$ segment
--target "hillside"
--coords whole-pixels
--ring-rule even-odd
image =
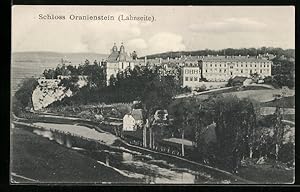
[[[295,58],[295,49],[290,49],[274,48],[270,47],[266,48],[267,47],[264,47],[260,48],[242,48],[238,49],[228,48],[220,50],[211,50],[207,49],[203,50],[187,51],[183,51],[169,52],[146,55],[149,59],[157,58],[161,58],[165,59],[168,57],[172,58],[179,57],[183,55],[199,56],[212,55],[240,55],[244,55],[255,56],[259,54],[267,54],[265,53],[273,54],[278,56],[282,56],[283,55],[288,58]],[[145,57],[140,57],[143,58]]]
[[[14,93],[17,89],[20,82],[25,78],[36,76],[34,77],[40,76],[45,69],[54,68],[60,63],[62,59],[72,62],[67,64],[77,65],[83,63],[87,59],[92,62],[95,60],[100,61],[108,56],[106,54],[90,53],[69,53],[47,52],[16,52],[12,53],[11,66],[11,72],[12,92]]]

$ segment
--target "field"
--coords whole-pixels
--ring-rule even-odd
[[[12,131],[12,153],[11,172],[20,176],[23,177],[35,180],[41,183],[72,183],[76,182],[87,183],[98,183],[111,181],[126,182],[133,183],[135,180],[123,176],[111,169],[100,164],[95,160],[64,147],[54,142],[25,130],[17,128],[13,128]],[[32,182],[32,181],[18,177],[12,177],[17,182]]]
[[[279,95],[283,92],[282,91],[281,89],[262,89],[246,90],[242,90],[238,91],[234,88],[226,90],[224,90],[215,92],[214,94],[221,94],[224,96],[233,95],[238,97],[239,98],[249,98],[257,101],[262,103],[271,101],[275,98],[274,95]],[[205,94],[196,96],[197,98],[202,99],[207,98],[207,95],[210,95],[214,93],[208,93],[210,94]],[[294,95],[295,90],[291,90],[289,94],[292,96],[293,95]]]

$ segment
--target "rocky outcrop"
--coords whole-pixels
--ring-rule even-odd
[[[35,110],[39,110],[44,108],[56,101],[62,100],[63,98],[72,96],[73,94],[71,90],[58,84],[61,82],[57,79],[42,79],[44,80],[39,80],[39,84],[35,89],[32,94],[33,109]],[[79,89],[87,84],[87,82],[79,81],[78,80]]]

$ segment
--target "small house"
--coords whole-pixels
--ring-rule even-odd
[[[126,114],[123,118],[123,131],[136,131],[138,127],[142,126],[143,121],[142,110],[140,109],[134,109],[130,112],[132,113]]]

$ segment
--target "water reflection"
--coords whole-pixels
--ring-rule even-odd
[[[126,152],[114,149],[105,149],[91,150],[87,148],[83,150],[84,146],[78,146],[71,136],[56,133],[52,133],[49,131],[34,130],[34,133],[41,135],[73,149],[78,151],[78,152],[91,157],[99,162],[101,162],[105,165],[112,168],[120,173],[129,177],[139,178],[143,180],[144,182],[149,184],[153,183],[157,183],[161,184],[166,183],[171,183],[175,184],[179,183],[183,184],[202,183],[210,182],[213,180],[210,175],[193,170],[181,167],[181,163],[172,164],[166,160],[158,159],[160,156],[154,157],[148,154],[141,154],[140,152],[127,150],[126,148]],[[111,182],[117,182],[116,180]]]

